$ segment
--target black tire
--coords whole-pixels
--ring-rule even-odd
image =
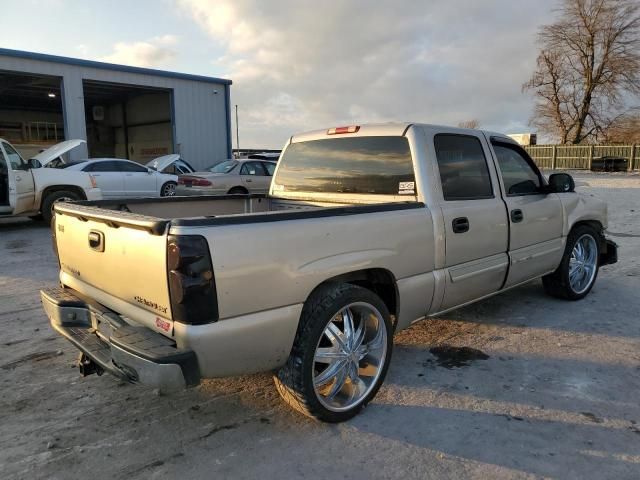
[[[171,196],[175,196],[176,195],[176,191],[177,183],[172,181],[169,181],[162,185],[162,187],[160,193],[161,197]],[[169,192],[170,187],[173,187],[172,191],[173,193]]]
[[[53,208],[55,203],[64,199],[72,201],[75,200],[79,200],[81,197],[77,193],[70,191],[61,190],[50,193],[46,195],[42,202],[41,213],[42,217],[46,224],[50,225],[53,215]]]
[[[372,291],[352,284],[330,284],[313,293],[304,306],[292,350],[286,364],[274,375],[274,381],[278,391],[286,403],[303,414],[322,421],[333,423],[346,421],[358,414],[377,393],[385,378],[391,357],[393,344],[393,328],[388,310],[383,301]],[[327,324],[341,309],[355,302],[364,302],[374,306],[383,317],[387,340],[386,353],[379,376],[369,393],[356,405],[345,411],[334,411],[327,408],[320,402],[313,386],[313,374],[315,350]]]
[[[232,187],[228,192],[228,194],[243,194],[245,195],[249,193],[246,188],[242,187]]]
[[[35,222],[39,222],[43,221],[43,216],[40,214],[37,215],[29,216],[30,219]]]
[[[599,268],[600,246],[600,235],[595,229],[587,225],[578,225],[572,229],[568,236],[563,256],[560,264],[554,272],[543,277],[542,280],[546,293],[554,297],[573,301],[582,299],[590,292],[597,278]],[[570,284],[569,275],[570,259],[574,248],[578,240],[585,235],[590,235],[595,242],[597,251],[596,256],[596,261],[595,274],[588,288],[580,293],[576,293]]]

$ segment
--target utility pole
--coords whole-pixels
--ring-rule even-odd
[[[236,145],[237,149],[236,156],[238,159],[240,156],[239,134],[238,115],[238,106],[236,103],[235,107],[236,125]]]

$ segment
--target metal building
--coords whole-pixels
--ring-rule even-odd
[[[230,80],[186,74],[0,48],[0,137],[8,140],[21,150],[26,158],[44,148],[65,139],[80,138],[88,141],[84,150],[79,148],[71,152],[72,160],[90,157],[110,157],[127,158],[144,163],[158,156],[176,152],[198,169],[232,156],[230,113]]]

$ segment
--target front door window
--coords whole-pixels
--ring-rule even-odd
[[[493,143],[494,152],[495,151],[507,196],[512,196],[536,194],[541,193],[541,179],[539,174],[529,163],[525,157],[519,152],[517,147],[504,144]]]
[[[28,169],[27,163],[26,163],[15,149],[11,145],[7,143],[2,143],[7,156],[8,162],[12,170],[17,171],[24,171]]]

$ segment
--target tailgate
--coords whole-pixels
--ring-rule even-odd
[[[170,320],[171,314],[166,265],[167,247],[166,221],[128,213],[83,206],[66,204],[56,206],[54,234],[60,265],[62,282],[122,314],[138,309],[122,308],[122,302]]]

